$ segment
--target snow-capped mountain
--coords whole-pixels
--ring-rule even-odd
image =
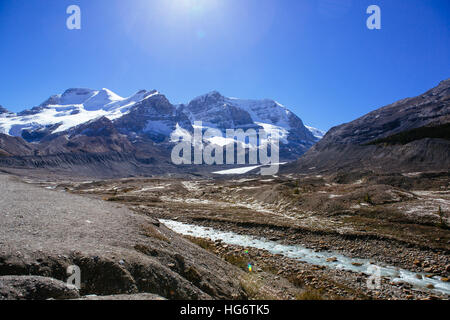
[[[323,138],[326,133],[325,131],[309,126],[305,125],[305,126],[316,138],[321,139]]]
[[[132,144],[147,138],[155,143],[170,143],[171,134],[179,132],[189,134],[193,132],[193,125],[195,121],[202,121],[203,128],[214,128],[222,130],[231,129],[263,128],[270,132],[276,129],[281,139],[280,157],[286,159],[294,159],[301,155],[320,139],[320,130],[305,127],[302,120],[284,106],[273,100],[249,100],[225,97],[216,91],[197,97],[188,103],[176,106],[170,103],[166,97],[155,90],[151,91],[142,90],[127,98],[122,97],[107,89],[96,90],[79,88],[73,88],[67,90],[62,94],[52,96],[38,106],[16,114],[8,112],[5,108],[0,108],[0,132],[12,136],[21,137],[28,142],[39,142],[45,140],[50,136],[70,136],[70,130],[83,124],[94,122],[98,119],[104,118],[110,120],[118,133],[127,137]],[[217,140],[208,142],[217,143]]]
[[[281,155],[284,159],[296,158],[302,154],[312,146],[318,140],[304,125],[301,119],[284,106],[277,102],[269,99],[259,100],[254,100],[223,97],[218,91],[214,91],[198,97],[194,99],[186,105],[180,105],[179,109],[186,114],[192,123],[196,121],[202,121],[203,128],[215,128],[224,131],[227,129],[235,129],[262,128],[267,132],[271,133],[275,131],[278,135],[282,144]],[[227,143],[224,138],[214,142],[223,144]]]
[[[0,115],[6,114],[7,113],[11,113],[9,111],[2,106],[0,104]]]
[[[52,96],[40,105],[31,109],[15,114],[10,113],[4,114],[0,114],[0,133],[16,136],[21,136],[30,141],[40,140],[43,136],[54,133],[62,132],[81,124],[103,116],[111,120],[119,118],[128,112],[132,106],[158,93],[155,91],[149,92],[142,90],[127,98],[122,98],[108,89],[96,90],[77,88],[79,89],[68,89],[63,94]]]

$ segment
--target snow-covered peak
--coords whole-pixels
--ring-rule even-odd
[[[4,133],[16,136],[20,136],[23,130],[36,130],[46,127],[56,125],[52,133],[60,132],[103,116],[111,120],[119,118],[128,112],[137,103],[158,93],[156,90],[151,91],[141,90],[135,94],[127,98],[123,98],[110,90],[105,88],[98,90],[83,88],[72,88],[65,91],[63,94],[53,95],[38,107],[22,112],[17,115],[0,118],[0,133]]]
[[[7,110],[7,109],[0,105],[0,115],[3,114],[11,113]]]
[[[41,105],[46,107],[51,106],[65,106],[82,105],[85,109],[90,111],[102,109],[106,109],[108,105],[121,101],[125,100],[125,98],[121,97],[115,93],[108,89],[104,88],[100,90],[95,90],[83,88],[72,88],[67,90],[61,95],[56,95],[52,96],[48,99]]]
[[[209,92],[205,94],[198,96],[195,98],[191,100],[191,102],[197,100],[204,100],[208,98],[224,98],[218,91],[214,90],[214,91]]]
[[[227,129],[262,129],[271,134],[277,133],[282,144],[287,145],[285,154],[292,158],[300,155],[321,137],[322,133],[318,130],[311,133],[297,116],[280,103],[269,99],[256,100],[248,99],[228,98],[215,91],[210,92],[194,99],[187,105],[181,105],[176,108],[162,95],[156,90],[149,91],[141,90],[126,98],[120,96],[108,89],[97,90],[82,88],[71,88],[61,94],[53,95],[41,105],[17,114],[0,114],[0,132],[15,136],[21,136],[30,141],[38,141],[45,136],[65,131],[93,120],[104,117],[114,122],[122,133],[133,135],[144,135],[150,137],[158,142],[170,137],[172,130],[185,136],[190,132],[195,121],[202,121],[202,128],[219,128],[223,133]],[[211,143],[223,145],[230,142],[222,139],[212,139]]]
[[[199,120],[203,121],[205,125],[220,128],[240,126],[240,127],[257,123],[265,123],[282,127],[286,129],[290,129],[291,119],[292,113],[285,107],[276,101],[268,99],[258,100],[254,100],[234,98],[229,98],[222,96],[218,91],[213,91],[209,93],[198,97],[194,99],[187,105],[183,106],[183,111],[187,114],[191,121],[195,121]]]
[[[60,96],[60,98],[57,104],[63,105],[67,105],[82,104],[89,99],[95,95],[98,91],[93,90],[84,88],[71,88],[67,90]]]
[[[322,130],[309,126],[305,125],[305,126],[316,138],[321,139],[322,139],[326,132]]]
[[[125,98],[123,98],[113,92],[109,90],[104,88],[104,89],[95,92],[93,96],[81,103],[83,104],[85,109],[88,110],[96,110],[104,108],[113,103],[116,102],[125,100]]]
[[[279,103],[273,100],[269,99],[264,99],[260,100],[250,99],[228,98],[227,100],[229,103],[247,111],[252,117],[253,121],[258,122],[268,123],[274,125],[280,126],[289,130],[291,126],[290,116],[293,115],[286,107]]]
[[[226,98],[223,96],[217,91],[212,91],[208,93],[197,97],[191,100],[189,103],[190,106],[195,108],[195,106],[201,106],[207,104],[209,105],[216,104],[223,102]]]

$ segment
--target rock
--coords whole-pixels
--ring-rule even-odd
[[[433,284],[429,284],[425,287],[429,289],[434,289],[435,288]]]
[[[413,264],[417,266],[421,266],[421,261],[416,259],[417,260],[414,260]]]
[[[425,268],[423,269],[425,273],[426,272],[427,273],[432,272],[433,269],[430,267]]]
[[[78,289],[63,282],[52,278],[36,276],[2,276],[0,279],[0,300],[35,300],[58,299],[75,299],[80,297]]]
[[[448,114],[441,111],[441,105],[447,108],[450,84],[450,80],[444,80],[436,87],[421,95],[414,98],[402,100],[371,112],[355,120],[336,127],[332,130],[300,159],[283,167],[280,173],[333,172],[340,171],[347,172],[361,170],[370,170],[386,172],[393,171],[418,170],[425,167],[429,170],[448,170],[450,162],[448,155],[448,143],[441,143],[440,139],[411,139],[406,150],[403,144],[396,144],[400,140],[399,135],[411,137],[417,132],[428,132],[427,125],[436,124],[436,130],[443,130],[444,123],[448,123]],[[418,118],[418,113],[426,115]],[[383,157],[379,156],[382,151]],[[314,167],[314,171],[309,170]]]
[[[138,300],[136,301],[145,300],[166,300],[166,299],[160,296],[155,294],[145,293],[140,293],[138,294],[123,294],[104,296],[90,295],[84,296],[76,300],[109,300],[107,301],[114,300]]]
[[[331,257],[326,260],[328,262],[336,262],[338,259],[335,257]]]
[[[441,277],[441,281],[445,282],[449,282],[449,278],[447,278],[443,277],[442,279]]]
[[[161,234],[154,225],[149,224],[149,217],[125,208],[118,209],[114,203],[66,193],[58,193],[31,185],[19,182],[5,175],[0,175],[0,194],[3,199],[13,199],[15,194],[27,194],[26,199],[17,199],[8,208],[7,215],[2,213],[0,227],[0,270],[2,275],[16,275],[26,276],[33,275],[65,280],[67,267],[71,265],[79,266],[81,271],[81,295],[94,294],[101,296],[150,292],[169,299],[195,300],[206,299],[229,299],[233,296],[246,297],[239,280],[243,271],[189,241],[165,227],[161,227],[161,232],[170,242],[154,238]],[[185,266],[195,265],[198,272],[200,281],[193,282],[182,266],[180,256],[186,260]],[[87,220],[94,221],[87,227],[83,224],[82,228],[74,227]],[[167,267],[167,263],[175,263],[177,267],[173,269]],[[11,290],[3,294],[9,296],[18,291]],[[48,298],[62,298],[52,293]],[[35,236],[29,231],[40,230]],[[0,290],[6,290],[4,285],[0,285]],[[19,224],[21,228],[10,228]],[[19,250],[21,257],[16,257]],[[39,258],[42,262],[36,265]]]
[[[449,263],[446,267],[446,272],[450,272],[450,265]]]
[[[153,222],[152,220],[152,224],[156,226],[156,227],[160,227],[160,222],[158,220],[154,220]]]
[[[356,262],[352,262],[352,265],[355,266],[361,266],[364,264]]]

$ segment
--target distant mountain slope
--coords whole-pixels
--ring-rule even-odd
[[[133,153],[135,149],[129,140],[118,132],[112,121],[105,117],[101,117],[82,124],[72,128],[66,131],[50,135],[44,138],[40,141],[39,150],[41,155],[46,155],[75,152],[76,153],[106,153],[110,152],[127,153]]]
[[[2,114],[11,113],[9,111],[2,106],[0,104],[0,115]]]
[[[56,95],[52,96],[40,105],[16,114],[11,113],[7,114],[0,114],[0,133],[3,133],[14,136],[21,136],[30,141],[37,141],[46,135],[64,131],[81,124],[100,117],[105,116],[112,120],[120,117],[124,114],[128,112],[130,108],[138,102],[158,92],[149,92],[142,90],[127,98],[120,97],[107,89],[103,89],[99,91],[88,89],[83,89],[75,88],[66,90],[62,95]]]
[[[450,122],[450,79],[441,82],[438,86],[417,97],[404,99],[379,109],[351,122],[335,127],[328,131],[322,140],[315,145],[301,158],[282,169],[286,172],[299,172],[348,170],[359,169],[381,171],[446,170],[450,169],[450,139],[447,126]]]
[[[202,121],[204,128],[233,129],[263,128],[267,131],[277,131],[281,138],[280,159],[285,160],[295,160],[320,139],[313,134],[303,124],[302,120],[282,105],[272,100],[247,100],[225,97],[216,92],[212,92],[194,99],[186,105],[174,106],[166,97],[155,90],[151,91],[141,90],[128,98],[124,98],[107,89],[96,90],[81,88],[73,88],[67,90],[62,94],[52,96],[38,106],[16,114],[8,112],[5,108],[0,108],[0,133],[22,138],[29,142],[35,143],[40,155],[64,152],[91,152],[95,153],[108,151],[148,153],[145,149],[155,142],[166,150],[170,149],[171,134],[183,128],[185,134],[192,134],[194,121]],[[111,140],[91,133],[88,138],[81,138],[83,133],[78,134],[76,138],[72,137],[71,130],[84,124],[93,123],[102,117],[112,122],[102,121],[109,128],[114,127],[117,133],[125,136],[133,146],[129,148],[123,140],[120,147]],[[213,143],[209,139],[206,143]]]
[[[33,155],[35,152],[35,148],[32,144],[28,143],[23,139],[19,137],[14,137],[3,134],[0,133],[0,157],[5,156],[19,155],[20,156],[29,155]]]
[[[268,132],[276,131],[279,135],[281,144],[280,151],[280,157],[283,159],[288,159],[292,160],[297,158],[309,149],[309,148],[320,139],[316,137],[305,127],[301,119],[284,106],[277,102],[269,99],[259,100],[250,100],[224,97],[218,91],[214,91],[205,95],[193,99],[189,104],[180,106],[181,111],[186,114],[193,124],[194,121],[202,121],[203,127],[216,128],[224,131],[227,129],[246,129],[251,128],[258,129],[262,128]]]
[[[325,131],[312,127],[308,126],[305,125],[305,126],[314,136],[315,137],[319,139],[322,139],[326,133]]]

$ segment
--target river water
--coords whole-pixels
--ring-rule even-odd
[[[250,248],[255,248],[265,250],[273,254],[280,254],[289,258],[303,261],[310,264],[324,266],[330,268],[350,271],[372,275],[376,274],[389,279],[393,282],[403,282],[411,284],[413,287],[424,289],[430,284],[434,285],[434,289],[426,289],[432,291],[434,290],[446,294],[450,294],[450,284],[440,280],[440,277],[426,278],[424,273],[417,273],[394,267],[375,264],[366,259],[351,258],[337,253],[329,252],[318,252],[299,245],[287,245],[265,239],[247,235],[242,235],[228,231],[221,231],[216,229],[169,220],[161,219],[160,221],[170,229],[183,235],[188,235],[200,238],[208,238],[213,241],[220,240],[227,244],[240,246]],[[334,263],[326,260],[332,257],[338,258]],[[417,278],[420,274],[421,279]]]

